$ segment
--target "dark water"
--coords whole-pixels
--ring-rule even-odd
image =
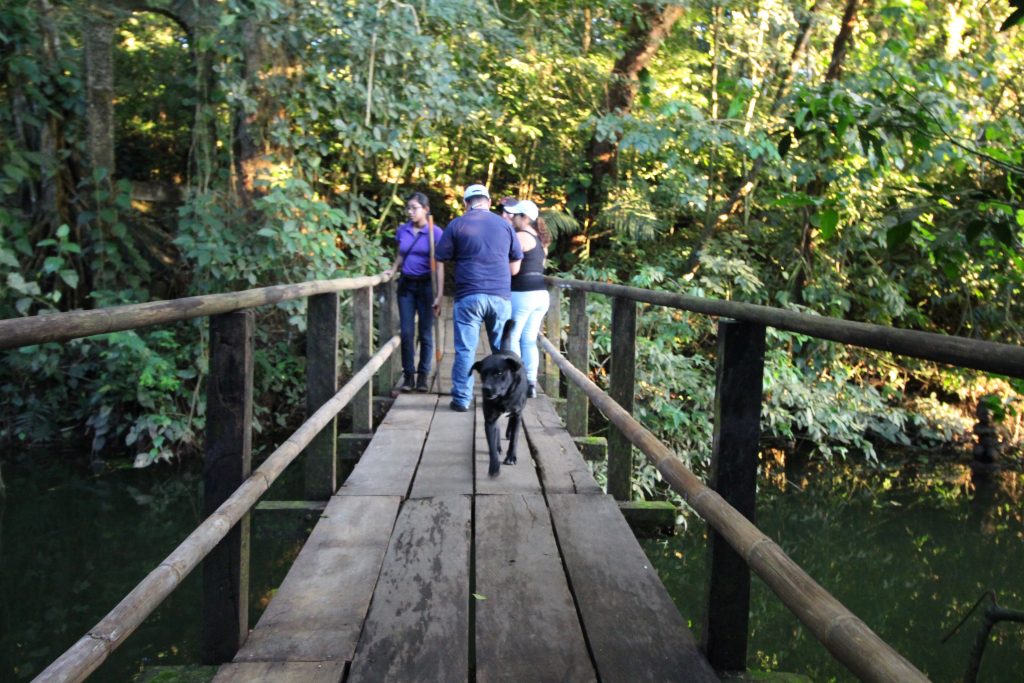
[[[54,467],[44,469],[4,467],[8,496],[0,514],[0,682],[30,680],[88,631],[201,522],[202,479],[194,473],[124,469],[97,477]],[[201,568],[194,571],[89,679],[123,683],[147,665],[199,663]],[[287,523],[258,511],[253,521],[251,617],[255,621],[301,546],[304,523]]]
[[[1024,610],[1024,476],[1007,476],[994,490],[978,492],[968,486],[966,470],[953,467],[937,474],[869,474],[851,468],[809,475],[803,491],[764,480],[759,496],[758,523],[798,563],[881,636],[937,682],[960,680],[980,621],[978,613],[944,646],[940,642],[985,589],[995,590],[1003,607]],[[121,470],[98,477],[56,469],[6,468],[7,498],[0,514],[0,681],[28,681],[95,624],[200,522],[201,482],[189,472]],[[199,571],[193,573],[89,680],[124,682],[146,665],[197,663],[200,612]],[[763,584],[755,578],[751,621],[750,666],[809,674],[814,681],[853,680],[779,603]],[[687,532],[669,541],[645,541],[645,547],[680,607],[699,632],[705,576],[704,527],[695,517]],[[253,525],[252,620],[256,619],[298,551],[307,525],[257,512]],[[995,628],[979,681],[1024,681],[1024,625],[1004,622]]]
[[[788,555],[887,642],[937,683],[961,681],[981,620],[981,607],[945,645],[940,642],[956,625],[985,590],[993,589],[1002,607],[1024,611],[1024,476],[1004,474],[999,483],[981,490],[971,488],[967,468],[951,466],[939,473],[866,473],[848,469],[809,476],[803,491],[791,486],[781,490],[768,481],[762,482],[757,509],[757,525],[779,544]],[[753,578],[748,665],[764,669],[802,673],[818,682],[857,680],[824,649],[759,579]],[[697,518],[685,533],[667,541],[644,541],[644,547],[683,614],[692,616],[694,630],[699,633],[705,588],[706,526]],[[1024,623],[1002,622],[994,628],[984,656],[978,681],[1024,681]]]

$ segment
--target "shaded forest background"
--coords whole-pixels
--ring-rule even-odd
[[[550,271],[684,293],[747,301],[823,315],[1019,344],[1023,263],[1024,41],[1006,2],[912,0],[700,1],[682,3],[449,0],[442,1],[136,0],[8,0],[0,11],[0,317],[5,318],[380,271],[392,260],[392,236],[407,192],[424,191],[440,225],[459,212],[460,189],[473,181],[540,203],[555,234]],[[196,322],[5,352],[0,377],[0,439],[9,458],[44,443],[83,442],[95,460],[128,454],[137,466],[193,456],[202,447],[206,364],[205,324]],[[782,456],[880,458],[891,445],[932,458],[963,454],[979,399],[995,408],[1007,447],[1020,458],[1019,385],[1003,379],[819,342],[770,330],[763,422],[766,448]],[[641,313],[636,415],[697,466],[710,454],[714,325],[701,317],[651,307]],[[295,302],[259,312],[255,424],[260,432],[292,424],[303,413],[303,306]],[[591,375],[603,382],[610,344],[608,304],[593,296],[594,346]],[[656,488],[656,472],[644,470],[636,485],[641,496]]]

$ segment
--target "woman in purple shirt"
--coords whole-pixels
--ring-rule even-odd
[[[433,326],[434,315],[439,314],[444,282],[443,264],[437,262],[435,285],[431,286],[430,249],[430,238],[428,226],[429,200],[424,194],[415,191],[406,199],[406,211],[410,221],[397,227],[396,238],[398,252],[394,265],[385,273],[401,272],[398,288],[403,374],[402,391],[428,391],[428,383],[434,351]],[[418,369],[415,363],[415,334],[417,314],[420,348]],[[435,243],[441,239],[442,229],[433,227]]]

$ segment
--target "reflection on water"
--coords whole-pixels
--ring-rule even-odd
[[[772,470],[762,483],[757,513],[759,526],[830,592],[937,683],[959,681],[981,620],[977,612],[945,646],[939,643],[985,590],[993,589],[1004,607],[1024,610],[1024,476],[1008,473],[988,486],[973,488],[966,467],[950,466],[939,472],[865,472],[849,467],[805,475],[796,488]],[[8,499],[0,508],[0,681],[28,681],[88,630],[200,522],[201,480],[193,474],[126,470],[95,478],[53,469],[28,471],[6,468]],[[181,664],[198,662],[200,572],[194,572],[89,680],[125,682],[145,664]],[[853,680],[756,578],[753,582],[750,666],[809,674],[816,681]],[[683,613],[699,632],[705,576],[705,528],[697,519],[684,534],[667,541],[644,541],[644,546]],[[253,525],[251,618],[254,623],[302,545],[301,527],[271,513],[258,513]],[[1024,625],[1004,622],[995,628],[981,668],[980,681],[1024,681]]]
[[[967,467],[949,464],[939,472],[923,473],[909,469],[867,473],[847,466],[801,477],[802,488],[783,484],[785,477],[768,475],[759,492],[756,523],[802,567],[887,642],[938,683],[960,681],[982,618],[979,609],[947,643],[940,644],[984,591],[992,588],[1005,608],[1024,610],[1024,476],[1006,472],[988,486],[973,487]],[[763,582],[753,579],[748,663],[752,667],[802,673],[817,681],[855,681],[779,602]],[[686,532],[672,539],[644,541],[644,547],[683,614],[691,616],[693,629],[699,632],[703,607],[706,529],[697,518]],[[995,627],[982,664],[978,681],[1024,681],[1024,624],[1004,622]]]
[[[4,467],[8,498],[0,510],[0,682],[30,680],[89,630],[201,522],[202,482],[197,474],[128,469],[96,477],[55,468],[30,470]],[[88,680],[124,683],[147,664],[182,664],[199,662],[201,571],[196,570]],[[302,539],[259,512],[253,524],[251,583],[251,620],[256,620],[300,548]]]

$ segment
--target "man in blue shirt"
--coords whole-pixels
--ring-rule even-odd
[[[470,369],[474,361],[481,325],[485,324],[492,352],[498,350],[504,323],[511,317],[511,276],[518,272],[523,255],[519,242],[508,222],[490,211],[491,200],[487,188],[482,185],[470,185],[464,192],[465,213],[448,224],[436,248],[436,260],[455,263],[455,285],[453,314],[455,355],[452,373],[452,409],[459,412],[467,411],[473,395],[474,378]]]

